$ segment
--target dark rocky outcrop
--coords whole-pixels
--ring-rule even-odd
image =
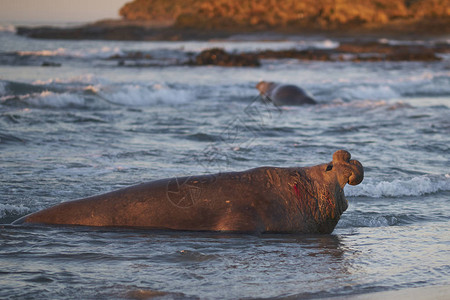
[[[391,45],[378,42],[357,42],[349,43],[347,42],[334,49],[310,49],[300,50],[296,49],[280,50],[268,50],[237,53],[238,52],[229,53],[220,48],[213,48],[204,50],[199,53],[189,53],[186,59],[181,58],[177,59],[166,59],[162,58],[154,59],[148,53],[136,52],[130,52],[125,54],[112,56],[107,59],[112,60],[117,60],[119,66],[130,67],[154,67],[188,65],[189,66],[203,66],[212,65],[226,67],[257,67],[261,65],[261,61],[265,59],[295,59],[309,61],[333,61],[371,62],[394,61],[415,61],[432,62],[442,60],[438,53],[450,53],[450,46],[440,44],[427,46],[419,45]]]
[[[245,53],[241,54],[231,54],[226,52],[222,49],[216,48],[212,48],[203,51],[195,57],[196,58],[188,63],[190,65],[198,65],[196,66],[205,65],[230,66],[236,66],[240,67],[242,66],[251,67],[255,67],[260,66],[259,60],[256,54]]]
[[[40,65],[43,67],[61,67],[62,65],[61,63],[49,62],[50,61],[45,61]]]
[[[206,40],[212,38],[223,38],[227,37],[232,33],[218,30],[213,32],[195,29],[179,29],[179,28],[163,26],[159,23],[144,21],[110,20],[101,21],[76,27],[68,27],[63,28],[46,26],[42,27],[29,27],[21,26],[17,27],[17,34],[31,38],[50,39],[87,40],[113,40],[136,41],[158,41],[162,40],[167,41],[192,40]]]
[[[373,42],[361,43],[363,42],[355,42],[353,43],[343,43],[335,49],[314,49],[298,50],[294,49],[277,51],[271,50],[262,51],[254,54],[260,59],[278,59],[289,58],[303,60],[328,61],[352,61],[356,62],[369,61],[439,61],[442,59],[436,53],[449,51],[448,45],[446,48],[441,45],[437,45],[433,47],[428,47],[420,45],[401,45],[397,46]]]

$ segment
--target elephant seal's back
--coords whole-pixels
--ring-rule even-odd
[[[310,104],[316,104],[316,101],[311,97],[302,89],[296,85],[286,84],[278,84],[274,82],[268,82],[262,81],[257,84],[256,88],[260,91],[261,95],[265,97],[266,100],[268,100],[277,106],[287,105],[288,106],[296,106]]]

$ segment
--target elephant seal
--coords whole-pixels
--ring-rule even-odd
[[[157,180],[133,186],[108,193],[83,199],[66,202],[23,217],[12,224],[14,225],[26,223],[36,224],[136,227],[158,229],[205,231],[296,233],[331,233],[348,205],[343,189],[346,184],[357,185],[363,180],[364,175],[363,166],[356,160],[350,160],[350,153],[343,150],[334,152],[332,162],[309,167],[284,168],[270,167],[261,167],[244,171]]]
[[[276,106],[281,106],[285,105],[290,106],[296,106],[308,104],[317,104],[315,100],[309,96],[307,94],[304,90],[299,87],[295,85],[287,85],[279,84],[272,82],[260,81],[256,86],[264,100],[271,102]]]

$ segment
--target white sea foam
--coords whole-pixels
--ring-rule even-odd
[[[399,98],[400,94],[394,90],[391,86],[387,85],[376,85],[372,86],[364,85],[357,86],[345,87],[337,91],[336,95],[338,98],[356,100],[365,100],[363,99],[376,100]]]
[[[348,196],[363,196],[376,198],[389,197],[419,196],[421,195],[435,193],[442,191],[450,191],[450,173],[443,176],[420,176],[405,180],[397,179],[392,181],[370,182],[364,182],[357,186],[346,186],[345,193]]]
[[[0,25],[0,32],[6,32],[15,33],[16,31],[16,30],[15,26],[11,25]]]
[[[75,106],[79,107],[85,105],[85,101],[83,97],[74,94],[66,93],[56,93],[48,91],[45,91],[41,93],[29,94],[20,97],[22,101],[36,107],[45,107],[58,108]]]
[[[329,109],[333,110],[338,109],[342,109],[349,110],[347,109],[368,110],[373,110],[380,109],[389,110],[393,110],[405,108],[409,108],[414,107],[409,104],[402,101],[393,102],[391,103],[384,100],[373,101],[371,100],[356,100],[348,102],[345,102],[340,99],[336,99],[329,103],[323,104],[315,108],[318,109]]]
[[[427,44],[427,42],[423,40],[395,40],[383,38],[382,38],[378,40],[380,41],[379,42],[383,44],[386,44],[394,46],[401,45],[423,45]]]
[[[419,95],[446,96],[450,93],[450,84],[449,80],[450,76],[450,71],[438,71],[436,72],[424,71],[422,72],[417,72],[408,76],[396,78],[389,81],[389,85],[393,87],[403,95],[411,95],[415,96]]]
[[[396,40],[384,38],[379,39],[380,44],[381,43],[395,46],[400,45],[426,45],[439,43],[443,43],[450,44],[450,40],[445,38],[436,39],[430,40]]]
[[[340,43],[328,39],[319,41],[286,41],[288,40],[280,41],[252,41],[235,39],[233,42],[227,41],[213,41],[201,42],[197,41],[193,42],[158,42],[152,44],[149,50],[175,50],[187,52],[200,52],[207,49],[216,48],[221,48],[229,52],[263,51],[264,50],[281,50],[294,49],[301,50],[309,48],[330,49],[338,47]]]
[[[327,39],[327,40],[316,42],[312,43],[312,44],[315,48],[324,49],[333,49],[339,47],[339,42],[334,41]]]
[[[0,204],[0,218],[2,218],[8,215],[14,214],[15,215],[22,215],[27,213],[31,210],[29,208],[22,205]]]
[[[75,106],[77,107],[87,105],[83,95],[89,94],[96,95],[111,103],[127,106],[141,106],[152,105],[160,103],[173,104],[187,103],[193,100],[195,94],[193,90],[179,89],[174,88],[161,84],[148,85],[142,84],[124,84],[116,85],[91,75],[84,75],[65,79],[56,78],[45,80],[38,80],[32,83],[34,85],[44,86],[61,85],[67,88],[67,92],[56,92],[47,90],[42,92],[32,93],[28,93],[20,95],[7,95],[7,88],[8,82],[0,81],[0,101],[5,101],[17,98],[22,102],[35,107],[47,107],[58,108]]]
[[[95,76],[91,74],[84,74],[86,75],[74,76],[76,77],[62,78],[52,78],[45,80],[37,80],[32,83],[32,84],[37,85],[41,85],[62,84],[80,83],[87,84],[98,84],[107,82],[105,80]]]
[[[335,73],[331,73],[330,78],[314,82],[307,78],[302,78],[303,86],[327,102],[331,99],[356,100],[385,100],[398,99],[408,97],[441,96],[446,97],[450,92],[450,72],[447,70],[439,70],[435,71],[425,70],[419,70],[416,72],[406,72],[401,74],[385,72],[379,76],[367,77],[363,74],[360,76],[352,75],[339,78]],[[288,82],[288,77],[280,79],[284,81]]]
[[[0,81],[0,96],[2,96],[6,95],[6,90],[7,82],[4,81]]]
[[[148,86],[128,84],[129,85],[123,85],[119,87],[109,86],[102,87],[98,93],[102,97],[110,102],[117,104],[128,106],[142,106],[160,103],[169,103],[176,104],[188,102],[193,99],[193,94],[189,91],[172,89],[162,85],[156,84],[152,86]]]
[[[100,88],[100,86],[92,85],[90,85],[88,86],[83,89],[86,92],[90,92],[96,94],[99,92]]]
[[[398,224],[399,220],[396,216],[388,216],[380,215],[372,216],[356,214],[357,215],[346,214],[346,216],[342,218],[337,227],[344,227],[342,228],[353,227],[383,227],[392,226]]]
[[[21,51],[17,52],[18,55],[25,56],[59,56],[66,57],[89,58],[106,58],[110,57],[114,55],[123,55],[123,52],[117,47],[112,48],[107,46],[99,48],[81,49],[75,49],[59,48],[55,50],[26,51]]]

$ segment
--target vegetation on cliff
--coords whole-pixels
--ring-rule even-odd
[[[135,0],[127,3],[120,9],[119,13],[124,19],[132,21],[152,21],[157,23],[164,22],[174,23],[177,18],[182,14],[188,14],[195,13],[199,8],[199,4],[206,1],[200,0]]]
[[[226,29],[243,28],[262,29],[300,27],[322,29],[332,29],[358,26],[371,27],[383,26],[390,23],[407,22],[448,22],[450,18],[450,0],[360,0],[356,1],[348,0],[214,0],[136,0],[124,5],[120,11],[120,15],[127,20],[139,20],[155,22],[166,22],[180,28],[215,29]]]

